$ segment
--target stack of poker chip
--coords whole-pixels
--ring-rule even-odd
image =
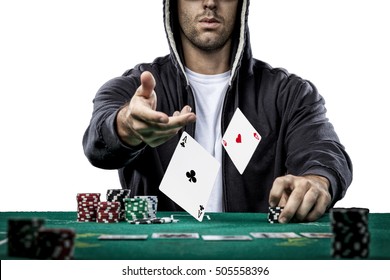
[[[139,198],[144,199],[147,201],[148,205],[148,218],[152,218],[152,219],[156,218],[157,209],[158,203],[158,197],[156,196],[136,196],[133,198]]]
[[[98,202],[100,202],[100,193],[78,193],[76,199],[77,197],[77,221],[80,222],[96,222],[97,210]]]
[[[120,220],[124,220],[125,215],[125,204],[124,199],[129,198],[130,198],[130,194],[131,190],[129,189],[108,189],[106,195],[106,200],[109,202],[119,202],[120,204]]]
[[[144,219],[148,218],[148,204],[147,200],[140,198],[126,198],[124,199],[125,207],[125,217],[126,221],[130,222],[135,220]]]
[[[278,219],[284,208],[285,207],[281,207],[277,206],[278,207],[269,207],[268,218],[268,222],[271,223],[279,223]]]
[[[43,227],[44,221],[43,219],[34,218],[28,219],[22,218],[18,219],[17,218],[13,219],[8,219],[8,255],[14,257],[35,258],[37,250],[37,239],[39,230]]]
[[[96,221],[99,223],[118,223],[120,220],[121,206],[120,202],[116,201],[107,201],[105,202],[98,202],[97,211],[97,216]]]
[[[39,230],[37,240],[37,252],[36,256],[38,259],[55,260],[66,260],[73,259],[74,255],[74,249],[75,231],[72,229],[56,228],[43,228]]]
[[[369,210],[365,208],[333,208],[330,213],[332,231],[333,233],[331,255],[335,258],[367,258],[369,254],[369,246],[370,236],[368,226],[368,218]]]

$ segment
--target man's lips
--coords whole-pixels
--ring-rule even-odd
[[[203,18],[199,21],[201,22],[210,23],[219,23],[219,21],[215,18],[209,18],[205,17],[207,18]]]
[[[220,23],[220,21],[215,18],[212,18],[206,17],[204,18],[203,18],[199,21],[201,25],[202,26],[206,28],[216,28]]]

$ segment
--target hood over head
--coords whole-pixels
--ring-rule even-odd
[[[231,57],[231,75],[229,85],[234,80],[238,70],[240,68],[243,58],[251,58],[252,55],[250,47],[248,21],[249,5],[249,0],[239,0],[238,8],[237,10],[236,25],[233,34]],[[164,26],[169,46],[172,59],[177,68],[185,77],[188,85],[188,80],[185,73],[180,37],[180,30],[177,12],[177,0],[164,0],[163,2]]]

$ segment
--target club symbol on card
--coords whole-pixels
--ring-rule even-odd
[[[198,215],[198,219],[199,218],[202,216],[204,208],[203,205],[199,205]]]
[[[242,141],[241,134],[238,134],[236,138],[236,143],[242,143]]]
[[[182,140],[183,141],[179,144],[183,147],[185,147],[187,140],[187,136],[185,136]]]
[[[191,182],[196,183],[197,181],[196,176],[195,178],[196,172],[194,170],[190,170],[192,171],[186,172],[187,179],[188,178],[189,178],[189,182]]]

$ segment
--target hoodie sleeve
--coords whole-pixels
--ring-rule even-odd
[[[97,167],[107,169],[118,169],[124,166],[130,162],[140,154],[145,146],[142,144],[136,147],[130,147],[121,142],[116,130],[116,116],[120,108],[129,102],[139,85],[139,76],[129,75],[112,79],[103,85],[98,91],[93,101],[94,105],[91,121],[85,132],[83,139],[83,144],[84,152],[91,164]]]
[[[350,159],[344,148],[341,144],[333,126],[329,121],[326,115],[325,101],[317,91],[314,85],[307,81],[293,78],[293,84],[290,88],[289,96],[285,105],[286,113],[284,117],[287,128],[286,127],[285,147],[287,155],[286,162],[288,173],[296,175],[305,175],[312,174],[324,176],[329,180],[331,186],[332,206],[345,195],[345,193],[352,180],[352,164]]]

